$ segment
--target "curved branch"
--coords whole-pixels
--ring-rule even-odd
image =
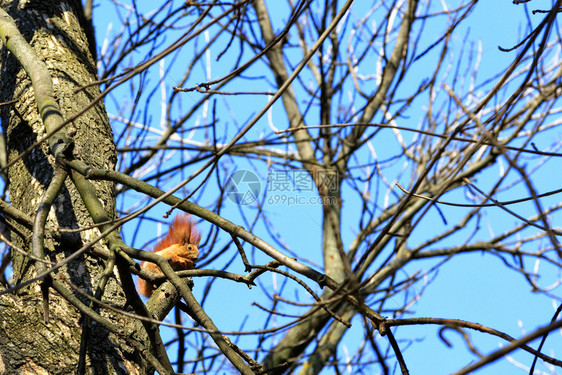
[[[61,127],[64,122],[59,106],[55,97],[52,79],[46,65],[34,52],[23,36],[19,31],[12,17],[4,10],[0,7],[0,38],[2,42],[15,57],[22,66],[31,79],[35,94],[38,110],[45,126],[46,133],[56,132],[53,136],[49,138],[49,147],[53,155],[57,156],[68,147],[69,140],[67,136],[66,132],[57,132]]]
[[[62,187],[67,176],[67,171],[57,165],[52,179],[46,191],[42,201],[38,207],[33,227],[32,248],[32,254],[37,259],[44,260],[45,256],[44,251],[44,242],[45,226],[50,209],[54,201]],[[50,275],[42,280],[41,285],[41,290],[43,298],[43,305],[44,321],[47,322],[49,315],[49,287],[52,281]],[[45,263],[40,261],[36,261],[35,265],[38,273],[44,273],[47,268]]]
[[[525,344],[553,330],[562,326],[562,321],[556,321],[544,327],[540,328],[536,331],[523,338],[518,340],[500,331],[475,323],[456,319],[436,318],[414,318],[410,319],[389,319],[383,323],[388,326],[423,325],[430,325],[428,324],[469,328],[478,331],[490,334],[501,338],[512,343],[499,351],[503,351],[509,348],[504,354],[506,354],[518,348],[520,348],[538,357],[551,364],[562,367],[562,361],[553,358],[541,353]],[[465,374],[469,372],[464,369],[457,374]],[[479,367],[474,367],[471,371],[477,368]]]

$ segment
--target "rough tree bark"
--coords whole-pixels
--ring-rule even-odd
[[[133,342],[145,344],[146,337],[140,324],[119,314],[97,311],[107,320],[122,329],[121,333],[111,332],[101,324],[92,323],[64,298],[49,287],[48,318],[45,322],[40,282],[34,282],[12,294],[0,295],[0,373],[34,373],[67,374],[71,373],[108,374],[144,373],[150,370]],[[81,15],[82,7],[79,1],[41,1],[2,2],[2,7],[15,21],[18,28],[32,48],[36,58],[45,62],[51,76],[56,98],[65,120],[91,105],[85,113],[67,125],[66,130],[72,137],[72,156],[92,166],[112,170],[116,161],[116,150],[103,101],[92,102],[100,93],[96,81],[95,63],[90,52]],[[8,154],[11,205],[25,214],[19,222],[9,219],[14,245],[25,253],[13,251],[14,286],[37,276],[36,262],[25,254],[31,252],[31,222],[55,174],[56,162],[45,141],[25,155],[25,150],[46,135],[43,121],[38,112],[35,94],[29,75],[23,70],[19,61],[3,45],[1,57],[1,79],[0,102],[14,101],[2,107],[1,118]],[[45,232],[45,256],[52,262],[62,261],[101,233],[97,228],[70,232],[59,232],[57,228],[74,229],[90,226],[93,222],[74,184],[67,177],[49,212]],[[111,254],[104,242],[97,242],[90,251],[81,254],[51,275],[87,306],[91,303],[73,290],[73,285],[93,296],[107,267],[108,275],[112,273],[111,261],[92,256],[92,252]],[[118,278],[107,276],[107,283],[101,297],[105,303],[122,308],[126,308],[126,300]],[[109,216],[115,218],[115,200],[112,183],[100,181],[94,183],[98,197]],[[78,362],[84,362],[79,370]]]

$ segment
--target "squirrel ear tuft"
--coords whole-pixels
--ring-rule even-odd
[[[162,240],[157,243],[153,251],[156,252],[169,247],[175,244],[184,245],[190,244],[198,246],[201,239],[201,234],[191,216],[191,215],[182,213],[176,216],[170,225],[169,231]]]
[[[192,218],[190,214],[178,214],[174,219],[170,226],[170,230],[168,234],[171,238],[174,244],[178,244],[187,245],[187,244],[198,245],[201,239],[201,234]]]

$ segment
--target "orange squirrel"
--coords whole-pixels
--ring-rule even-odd
[[[157,254],[168,259],[172,269],[176,271],[181,270],[193,269],[199,254],[198,246],[201,239],[201,235],[190,215],[186,214],[178,214],[170,225],[169,231],[162,240],[157,243],[153,250]],[[149,281],[139,278],[138,283],[139,292],[149,298],[153,293],[154,287]],[[141,267],[154,273],[162,273],[161,269],[154,263],[146,261],[142,261]]]

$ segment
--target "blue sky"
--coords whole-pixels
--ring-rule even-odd
[[[413,307],[411,316],[420,317],[458,318],[487,325],[518,337],[549,321],[554,311],[553,300],[533,293],[520,275],[506,269],[498,259],[486,254],[477,253],[458,257],[427,277],[434,280]],[[514,6],[511,1],[480,1],[470,19],[453,37],[450,53],[453,59],[462,47],[463,40],[468,34],[475,52],[482,51],[478,74],[478,81],[503,71],[515,57],[516,52],[501,52],[497,46],[512,47],[528,32],[524,5]],[[402,327],[395,332],[398,340],[415,338],[424,341],[404,348],[404,356],[412,374],[452,373],[476,358],[458,347],[465,346],[458,334],[452,331],[445,334],[455,346],[454,350],[446,348],[437,336],[438,327]],[[322,261],[318,246],[321,236],[321,207],[317,204],[288,205],[266,200],[264,207],[289,249],[310,260],[310,265],[321,270]],[[245,314],[252,316],[246,324],[248,329],[259,328],[263,320],[258,309],[250,304],[264,297],[259,287],[248,290],[245,286],[218,280],[206,304],[217,325],[223,330],[238,330]],[[221,118],[220,126],[226,140],[231,139],[242,125],[266,104],[265,97],[222,97],[217,106],[220,110],[235,113]],[[181,78],[181,59],[191,51],[186,49],[166,58],[161,65],[150,70],[147,85],[160,91],[155,97],[170,95],[171,89]],[[184,86],[190,86],[226,74],[232,66],[232,55],[227,55],[217,62],[214,56],[204,56],[196,68],[199,74]],[[109,3],[101,2],[94,16],[99,49],[108,33],[113,39],[119,23]],[[246,139],[257,139],[271,132],[271,125],[284,130],[287,121],[280,104],[276,103],[268,114],[247,134]],[[134,246],[141,247],[166,228],[146,221],[135,234],[135,223],[125,227],[124,238]],[[115,126],[115,134],[119,133],[120,123],[115,120],[130,108],[128,87],[124,85],[105,101]],[[343,243],[347,249],[356,233],[359,204],[352,197],[344,205]],[[226,158],[225,176],[241,169],[250,169],[262,180],[262,190],[267,187],[268,169],[258,162]],[[241,212],[251,218],[258,213],[255,205],[240,206],[228,201],[221,215],[248,228],[252,221],[245,222]],[[481,222],[496,233],[518,221],[499,209],[491,209]],[[421,223],[410,240],[412,245],[427,239],[424,235],[427,231],[447,227],[434,209]],[[556,163],[551,163],[534,174],[542,192],[557,188],[558,180],[550,177],[557,172]],[[150,101],[145,113],[132,119],[158,128],[162,109],[158,99]],[[396,153],[398,145],[393,139],[381,136],[372,141],[380,161]],[[435,62],[436,55],[430,54],[408,75],[413,87],[419,84]],[[407,111],[408,119],[399,124],[418,127],[428,101],[422,97]],[[361,339],[361,322],[356,320],[341,349],[342,357],[348,349],[351,354]],[[504,360],[482,370],[478,374],[525,373],[514,364]],[[501,340],[479,333],[471,333],[472,338],[483,345],[484,351],[491,351],[505,343]],[[189,120],[190,126],[209,122],[212,102]],[[399,162],[385,177],[390,181],[398,180],[407,187],[407,174],[402,174],[402,166]],[[273,291],[285,282],[279,275],[265,275],[259,281]],[[559,270],[542,264],[541,275],[546,284],[559,277]],[[229,265],[233,271],[243,273],[243,267],[233,250],[218,263],[227,264],[231,255],[234,261]],[[216,198],[209,187],[206,194],[197,195],[197,203],[203,206],[210,205]],[[521,204],[514,207],[521,216],[529,217],[536,212],[531,204]],[[499,168],[478,177],[479,187],[491,184]],[[180,94],[185,107],[201,98],[201,94],[193,92]],[[261,222],[252,230],[260,237],[271,240],[271,236]],[[408,272],[425,271],[431,262],[408,264]],[[260,62],[246,74],[257,77],[267,74]],[[497,198],[504,200],[528,194],[524,189],[509,192]],[[452,224],[459,215],[458,210],[442,207],[445,215]],[[268,257],[247,248],[253,262],[268,262]],[[548,9],[551,3],[547,1],[532,1],[528,9]],[[560,332],[553,332],[549,338],[549,348],[556,348],[560,341]],[[255,86],[243,89],[260,91],[271,87],[262,80],[255,80]],[[545,137],[539,148],[545,148],[555,141],[556,132]],[[532,356],[516,354],[513,359],[529,366]],[[200,143],[205,136],[202,132],[182,135]],[[353,8],[354,16],[359,18],[365,4],[357,1]],[[166,207],[160,206],[149,213],[149,217],[160,218]],[[120,207],[130,207],[137,203],[130,194]],[[292,197],[311,197],[313,193],[293,190]],[[432,42],[431,36],[439,33],[436,21],[434,34],[426,31],[426,45]],[[199,281],[193,290],[200,298],[204,283]],[[461,198],[461,191],[443,197],[450,201]],[[455,6],[451,2],[431,2],[434,7]],[[274,19],[274,26],[278,32],[285,18]],[[373,161],[367,149],[363,150],[361,157]],[[229,238],[222,232],[219,244],[226,244]],[[542,15],[530,15],[535,24],[542,19]],[[211,229],[207,223],[201,223],[202,231],[207,232]],[[140,55],[131,57],[131,66],[138,62]],[[170,187],[180,180],[179,176],[166,184]],[[402,132],[406,139],[414,137],[414,133]],[[401,306],[403,296],[397,296],[396,306]],[[279,14],[285,14],[282,5],[277,5]],[[162,76],[164,85],[154,84]],[[149,8],[154,3],[137,4]],[[216,308],[226,304],[230,309]],[[491,86],[483,85],[482,93]],[[422,289],[423,282],[413,288]],[[559,288],[551,292],[559,296]],[[203,253],[215,250],[202,248]],[[296,289],[302,298],[306,294]],[[402,194],[396,188],[393,194]],[[467,66],[470,59],[466,52]],[[548,199],[556,201],[556,196]]]

